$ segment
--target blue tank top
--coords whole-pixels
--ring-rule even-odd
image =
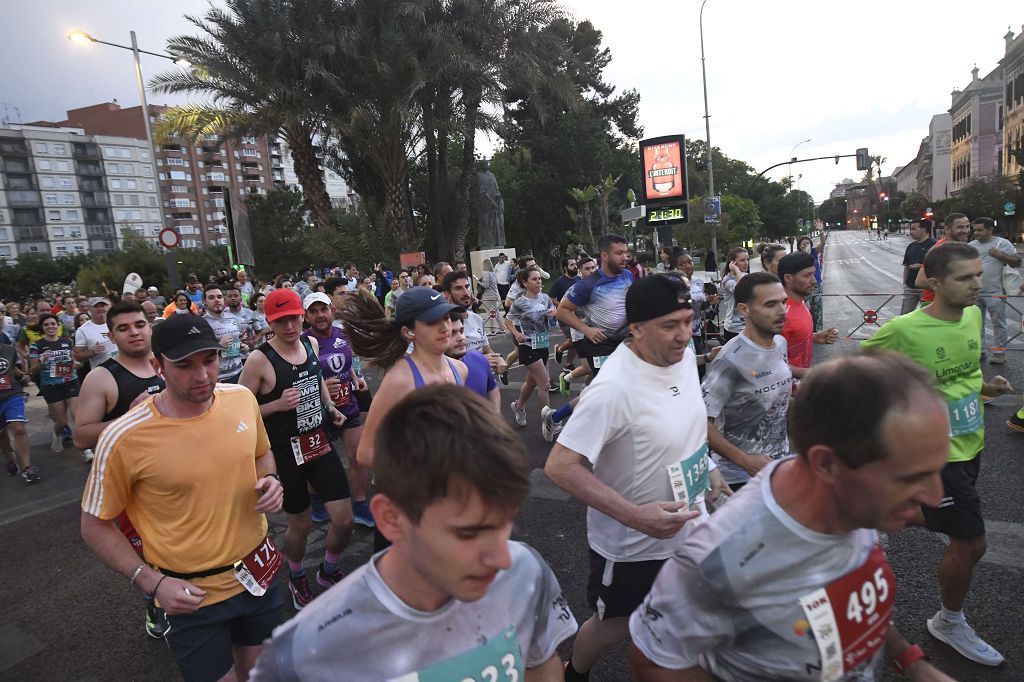
[[[412,373],[414,380],[415,389],[420,389],[426,385],[420,372],[414,362],[409,355],[405,355],[404,358],[408,364]],[[447,358],[445,358],[454,376],[457,385],[462,385],[462,381],[460,376],[451,360]]]

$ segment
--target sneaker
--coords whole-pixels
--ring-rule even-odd
[[[63,443],[65,446],[69,446],[73,445],[73,435],[70,426],[65,426],[62,430],[60,435]]]
[[[84,462],[89,463],[93,462],[94,456],[94,452],[88,448],[82,451],[82,455]]]
[[[311,518],[314,523],[325,523],[329,520],[329,516],[323,503],[315,493],[310,493]]]
[[[288,585],[293,599],[293,605],[297,610],[301,610],[311,602],[313,598],[310,588],[307,576],[305,575],[299,576],[289,575]]]
[[[560,365],[562,364],[563,352],[560,348],[556,348],[555,353],[555,362]]]
[[[508,386],[509,384],[508,374],[507,371],[497,375],[499,379],[503,385]]]
[[[52,451],[58,453],[63,451],[63,442],[59,434],[55,432],[51,434],[51,442],[50,446]]]
[[[554,381],[550,380],[549,381],[548,393],[553,393],[559,391],[560,389],[559,385],[556,385]]]
[[[375,528],[375,520],[369,506],[368,501],[353,502],[353,517],[355,523],[370,528]]]
[[[542,434],[547,442],[553,442],[563,428],[564,424],[554,422],[553,417],[555,410],[549,407],[541,407],[542,427]]]
[[[28,465],[21,473],[21,477],[26,484],[32,484],[36,483],[40,480],[40,476],[37,467],[33,465]]]
[[[9,476],[16,476],[20,472],[20,468],[15,459],[12,452],[12,454],[7,455],[6,462],[6,471]]]
[[[1024,433],[1024,420],[1016,414],[1014,414],[1006,421],[1006,425],[1012,430],[1019,432]],[[10,469],[7,470],[10,472]]]
[[[342,581],[344,574],[339,569],[332,574],[327,574],[323,572],[324,565],[322,562],[317,569],[316,580],[319,585],[328,588]]]
[[[1006,360],[1005,357],[1005,353],[1001,352],[995,352],[989,360],[989,365],[998,365],[1005,364]]]
[[[156,605],[151,599],[146,599],[146,610],[145,627],[147,635],[155,639],[162,639],[170,629],[170,625],[166,617],[164,610]]]
[[[559,374],[559,391],[564,397],[569,397],[571,392],[570,388],[571,372],[563,372]]]
[[[987,643],[978,637],[975,632],[965,621],[957,623],[949,623],[943,620],[940,611],[927,621],[927,629],[933,637],[949,645],[964,657],[981,664],[994,667],[1000,665],[1004,659],[1002,655]]]
[[[519,426],[524,427],[527,425],[527,418],[525,409],[518,407],[518,401],[512,401],[510,405],[515,417],[516,422]]]

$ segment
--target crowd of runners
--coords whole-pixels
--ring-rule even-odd
[[[692,255],[669,247],[652,273],[632,262],[624,237],[602,235],[595,253],[565,257],[556,282],[529,257],[519,257],[515,272],[503,254],[475,278],[462,263],[393,274],[378,264],[363,278],[355,267],[262,285],[241,272],[190,281],[167,300],[147,287],[112,302],[108,296],[8,305],[0,361],[0,412],[8,471],[32,484],[41,478],[29,458],[24,396],[31,380],[49,405],[55,452],[72,439],[90,465],[82,502],[81,533],[90,550],[140,592],[147,634],[165,639],[185,680],[586,680],[606,653],[628,639],[630,669],[637,680],[878,680],[886,660],[910,680],[948,680],[893,624],[896,583],[879,538],[913,523],[950,537],[937,573],[941,599],[926,627],[932,636],[978,664],[997,666],[1004,659],[969,626],[963,612],[974,570],[987,545],[976,483],[985,441],[984,402],[1014,390],[1003,377],[983,380],[982,310],[988,251],[966,241],[970,220],[958,214],[946,219],[946,240],[923,250],[913,285],[930,300],[886,324],[855,354],[810,367],[814,345],[835,343],[839,331],[822,325],[820,299],[825,238],[759,250],[764,271],[749,273],[749,251],[732,249],[722,274],[695,272]],[[580,576],[593,615],[578,624],[545,557],[510,534],[530,491],[531,472],[520,435],[534,393],[541,405],[541,433],[553,445],[543,470],[556,485],[587,506],[588,576]],[[356,523],[374,529],[374,556],[348,576],[338,568]],[[480,309],[487,301],[516,346],[508,357],[493,351]],[[498,388],[516,366],[525,369],[517,400],[503,407]],[[327,527],[323,556],[307,557],[313,523]],[[286,530],[272,538],[265,515],[284,511]],[[362,368],[371,364],[383,375],[372,397]],[[281,622],[287,598],[298,615]],[[973,221],[984,246],[986,218]],[[553,391],[572,398],[553,408]],[[1024,426],[1024,409],[1009,425]],[[547,368],[554,354],[557,382]]]

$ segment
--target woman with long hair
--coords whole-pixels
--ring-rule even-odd
[[[59,320],[55,315],[48,313],[40,316],[39,326],[44,336],[31,344],[29,352],[29,363],[32,373],[37,377],[37,382],[54,424],[51,439],[51,450],[58,452],[63,451],[64,441],[72,439],[68,420],[73,418],[74,409],[79,393],[78,379],[74,371],[74,342],[65,336],[60,336],[61,325]]]
[[[174,294],[172,300],[164,310],[162,315],[165,319],[174,314],[182,314],[190,312],[199,316],[200,313],[197,307],[183,290],[177,290]]]
[[[524,290],[524,294],[514,301],[508,312],[504,323],[506,328],[513,336],[517,345],[520,363],[527,368],[527,378],[520,391],[519,398],[510,404],[518,426],[526,426],[527,420],[525,404],[536,388],[541,407],[541,418],[545,418],[550,408],[548,389],[550,382],[547,366],[550,350],[550,330],[555,324],[555,308],[549,296],[542,292],[543,280],[539,269],[531,267],[520,271],[515,280]]]
[[[723,343],[742,333],[745,326],[745,319],[740,315],[735,303],[734,292],[739,280],[749,273],[749,253],[745,247],[733,247],[728,253],[726,261],[726,273],[721,281],[720,290],[722,298],[721,319],[721,324],[723,331]]]

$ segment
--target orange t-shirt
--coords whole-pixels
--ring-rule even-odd
[[[934,291],[929,289],[923,289],[921,297],[921,303],[929,302],[933,301],[935,297]],[[934,248],[948,240],[944,237],[938,241],[930,248]],[[922,271],[924,266],[922,264]]]
[[[195,573],[231,564],[256,549],[268,532],[266,517],[256,511],[256,459],[271,449],[255,396],[243,386],[217,384],[211,409],[197,418],[175,419],[160,414],[151,398],[108,425],[100,437],[82,501],[83,511],[107,521],[126,511],[143,542],[146,563],[180,573]],[[228,599],[245,590],[230,571],[189,581],[208,592],[203,607]]]

